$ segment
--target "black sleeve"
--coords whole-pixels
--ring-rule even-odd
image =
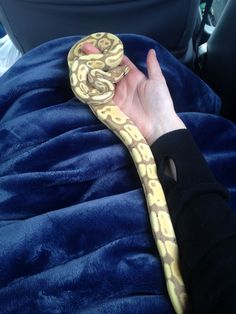
[[[159,138],[151,147],[157,166],[158,174],[165,193],[180,252],[180,266],[189,296],[192,309],[192,313],[224,313],[228,314],[232,313],[236,313],[236,215],[228,205],[228,193],[226,189],[217,182],[203,157],[195,143],[189,131],[184,129],[168,133]],[[177,177],[176,181],[165,173],[167,159],[173,159],[177,173]]]

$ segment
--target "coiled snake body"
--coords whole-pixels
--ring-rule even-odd
[[[112,34],[108,33],[94,33],[84,38],[75,44],[70,50],[68,54],[68,63],[70,74],[70,80],[72,89],[76,97],[83,103],[87,103],[98,119],[116,134],[122,141],[129,151],[133,159],[141,181],[145,195],[153,234],[160,256],[163,266],[168,292],[174,308],[177,313],[184,313],[186,304],[186,295],[184,285],[179,271],[178,260],[178,251],[175,236],[163,191],[157,175],[156,165],[150,148],[140,131],[135,125],[119,108],[112,100],[115,92],[114,83],[118,82],[129,70],[127,66],[119,66],[122,60],[124,52],[122,43],[119,38]],[[82,47],[85,42],[89,42],[99,49],[102,53],[85,55],[82,51]]]

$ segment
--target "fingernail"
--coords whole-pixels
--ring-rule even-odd
[[[153,49],[151,49],[154,56],[156,57],[156,51]]]

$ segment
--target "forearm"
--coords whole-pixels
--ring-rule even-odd
[[[163,113],[158,113],[158,123],[153,123],[151,126],[151,130],[149,135],[147,138],[149,145],[152,145],[157,139],[166,134],[170,132],[182,129],[186,129],[186,127],[182,120],[180,119],[174,110],[168,110],[166,111],[161,112]]]
[[[227,204],[227,191],[216,181],[207,164],[195,144],[190,134],[187,130],[181,130],[169,133],[159,138],[151,147],[157,163],[159,177],[165,193],[173,224],[175,230],[180,252],[180,261],[182,272],[187,289],[191,296],[194,312],[199,313],[213,313],[213,307],[219,302],[219,294],[226,296],[226,291],[229,286],[235,285],[236,279],[236,273],[233,268],[236,262],[236,256],[229,253],[236,250],[236,220],[234,214]],[[166,166],[169,167],[169,160],[173,160],[176,176],[166,174]],[[229,250],[231,246],[233,251]]]

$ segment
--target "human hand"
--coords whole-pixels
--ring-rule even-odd
[[[130,69],[129,73],[120,81],[116,85],[115,95],[113,100],[126,115],[134,122],[150,145],[158,138],[166,133],[174,130],[186,128],[184,124],[177,115],[174,109],[173,102],[171,97],[163,75],[156,57],[155,51],[152,48],[148,53],[146,62],[147,64],[148,77],[145,76],[131,61],[127,56],[123,56],[122,65],[127,65]],[[99,50],[90,44],[84,44],[83,49],[84,53],[99,53]]]

